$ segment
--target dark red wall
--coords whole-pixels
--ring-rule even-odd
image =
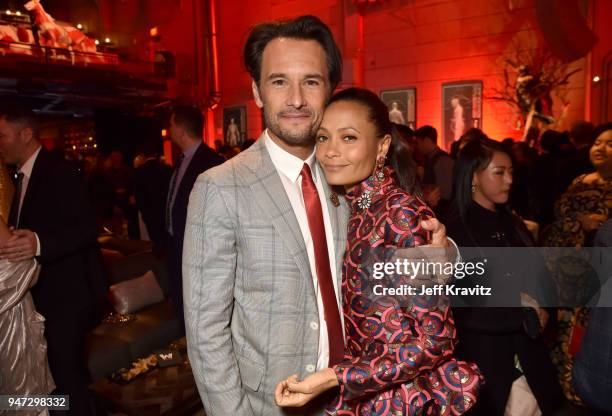
[[[483,128],[491,136],[500,139],[508,136],[519,137],[521,132],[515,129],[516,116],[507,105],[488,99],[494,87],[499,86],[504,59],[516,41],[528,49],[547,49],[536,16],[535,0],[384,0],[381,5],[357,13],[350,0],[214,0],[217,4],[219,27],[219,60],[222,100],[221,105],[215,109],[215,136],[222,137],[222,107],[247,105],[247,137],[258,137],[261,131],[261,114],[252,99],[250,81],[241,61],[241,50],[248,29],[258,22],[307,14],[317,15],[331,27],[345,57],[345,85],[361,85],[376,91],[405,87],[417,87],[417,122],[441,128],[441,83],[460,80],[482,80],[484,85]],[[205,4],[205,0],[98,0],[96,9],[90,0],[69,0],[79,4],[67,17],[94,22],[100,37],[108,35],[122,47],[131,47],[135,53],[146,54],[148,29],[157,25],[162,33],[161,46],[174,52],[177,59],[177,82],[170,86],[177,95],[194,97],[196,72],[203,78],[203,68],[196,65],[195,56],[202,44],[195,44],[194,5]],[[587,118],[599,123],[601,118],[603,83],[593,84],[591,79],[596,73],[603,77],[602,68],[604,56],[612,50],[612,0],[578,0],[579,7],[599,40],[589,57],[576,60],[571,67],[583,70],[573,76],[566,92],[570,103],[560,127],[565,128],[574,120]],[[555,105],[556,116],[561,116],[561,105]]]
[[[516,41],[528,49],[547,49],[536,19],[535,0],[388,0],[373,9],[366,9],[362,19],[355,15],[350,1],[334,0],[251,0],[247,1],[222,1],[220,9],[220,53],[223,101],[224,106],[247,105],[249,137],[257,137],[261,130],[260,114],[251,97],[250,81],[241,63],[241,48],[248,28],[257,22],[306,14],[315,14],[331,26],[346,55],[359,56],[352,38],[361,36],[364,86],[376,91],[411,86],[417,88],[417,122],[441,128],[441,83],[463,80],[482,80],[484,84],[483,129],[494,138],[520,137],[521,132],[515,129],[516,117],[512,110],[505,104],[488,99],[493,93],[492,88],[499,85],[505,57]],[[562,120],[561,128],[567,128],[572,121],[585,118],[585,79],[590,84],[592,74],[587,65],[587,58],[582,58],[572,64],[572,68],[579,68],[584,70],[573,76],[565,97],[571,102]],[[600,21],[612,2],[605,0],[579,2],[583,11],[596,12]],[[601,24],[594,28],[610,40],[610,26]],[[358,68],[359,60],[349,60],[344,65]],[[221,126],[222,114],[221,108],[216,114],[217,126]],[[558,117],[562,116],[561,105],[555,105],[555,112]],[[348,81],[359,82],[359,76],[354,76]],[[602,50],[610,51],[609,42]],[[221,131],[217,127],[217,135],[221,136]]]

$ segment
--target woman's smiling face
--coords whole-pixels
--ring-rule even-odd
[[[374,124],[370,120],[368,110],[364,105],[350,101],[337,101],[329,105],[325,111],[322,122],[318,130],[316,138],[316,157],[323,169],[329,184],[344,186],[347,190],[358,184],[370,176],[374,170],[377,158],[386,156],[391,137],[387,136],[380,138]]]

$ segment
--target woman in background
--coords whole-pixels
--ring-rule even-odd
[[[551,247],[582,247],[587,246],[601,224],[609,219],[612,208],[612,122],[596,128],[596,139],[590,150],[590,156],[591,162],[596,170],[595,172],[578,176],[555,204],[555,218],[553,224],[543,237],[543,245]]]
[[[549,247],[582,247],[591,246],[594,236],[603,223],[611,218],[612,208],[612,123],[606,123],[595,128],[595,141],[590,149],[590,160],[596,172],[579,175],[556,202],[553,223],[543,232],[542,245]],[[576,343],[572,343],[572,338],[580,338],[579,334],[587,327],[589,314],[588,308],[583,307],[598,289],[598,283],[588,278],[588,274],[577,274],[574,267],[566,270],[551,263],[551,268],[558,281],[561,304],[569,307],[559,309],[557,316],[557,344],[553,351],[553,360],[557,367],[562,386],[566,397],[576,403],[581,403],[580,397],[575,393],[572,383],[572,369]]]
[[[540,278],[539,283],[546,284],[546,289],[553,291],[552,285],[547,276],[539,276],[536,270],[526,270],[520,262],[505,261],[505,257],[501,259],[489,257],[485,275],[479,277],[478,283],[492,287],[494,292],[502,294],[504,304],[512,304],[518,307],[454,307],[459,343],[456,352],[457,358],[475,362],[481,370],[486,381],[482,388],[478,403],[470,414],[488,416],[517,415],[526,416],[537,415],[540,410],[546,415],[551,414],[563,403],[563,397],[556,379],[554,368],[538,334],[546,326],[547,312],[539,307],[534,308],[536,328],[529,328],[526,324],[531,312],[520,307],[524,288],[529,287],[530,279]],[[500,143],[485,137],[478,137],[468,142],[460,152],[455,165],[455,202],[447,223],[448,234],[461,247],[492,248],[529,247],[533,245],[530,233],[520,219],[512,213],[508,205],[513,177],[512,159],[506,148]],[[510,396],[522,390],[521,401]],[[468,278],[460,281],[464,285],[474,284]],[[474,299],[477,303],[483,299]]]
[[[56,388],[48,366],[46,341],[44,337],[44,317],[36,312],[29,289],[36,283],[39,269],[35,259],[16,262],[0,259],[0,394],[19,396],[47,395]],[[12,236],[6,224],[12,195],[12,187],[5,166],[0,164],[0,246]],[[18,410],[15,414],[26,416],[48,414],[47,410]]]

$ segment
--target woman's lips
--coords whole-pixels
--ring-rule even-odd
[[[336,172],[347,166],[348,165],[323,165],[325,170],[331,172]]]

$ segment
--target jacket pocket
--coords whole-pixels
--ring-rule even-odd
[[[247,387],[253,391],[258,391],[262,381],[263,377],[263,365],[256,363],[249,359],[237,355],[237,360],[241,378],[243,384]]]

